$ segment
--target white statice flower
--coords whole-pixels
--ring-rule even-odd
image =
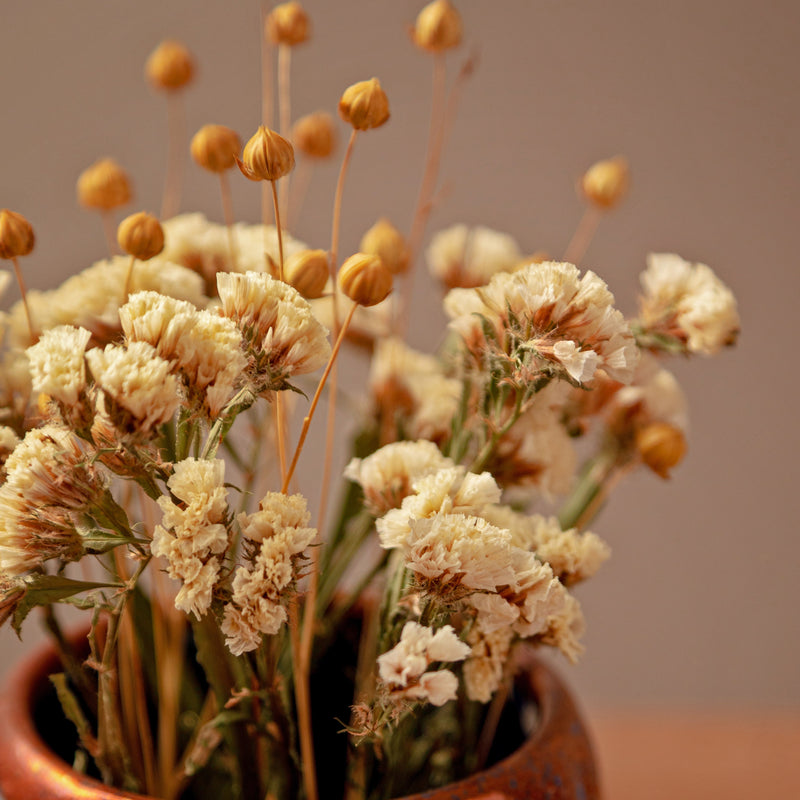
[[[129,300],[118,312],[128,341],[143,341],[153,346],[161,357],[170,362],[183,379],[190,403],[201,405],[212,419],[219,414],[238,388],[247,365],[241,334],[233,322],[206,310],[198,310],[189,304],[152,292],[142,292],[131,296]]]
[[[385,549],[399,547],[406,543],[413,521],[433,517],[438,514],[477,515],[487,505],[498,503],[502,492],[489,472],[479,474],[469,473],[463,466],[442,467],[435,472],[419,477],[412,481],[412,493],[403,499],[400,508],[390,509],[376,524],[381,544]]]
[[[406,438],[442,441],[450,436],[453,418],[457,415],[462,389],[461,382],[444,374],[441,362],[437,358],[411,349],[401,340],[395,337],[387,337],[376,342],[374,353],[370,366],[370,388],[376,412],[391,430],[387,431],[390,438],[398,426]]]
[[[85,550],[77,525],[82,514],[91,512],[107,492],[107,479],[84,451],[81,443],[68,429],[52,425],[30,430],[5,461],[6,480],[0,487],[0,569],[11,575],[20,575],[40,566],[46,560],[57,557],[69,561],[79,559]]]
[[[2,421],[11,421],[15,418],[22,420],[26,416],[33,391],[29,364],[27,355],[23,349],[13,348],[3,353],[0,359],[0,406],[3,410]],[[29,333],[26,345],[30,340]]]
[[[20,440],[13,428],[6,426],[0,426],[0,451],[6,454],[10,454],[16,447],[19,444]]]
[[[506,663],[511,651],[514,633],[510,627],[504,626],[488,633],[475,624],[466,639],[471,646],[471,652],[463,667],[463,676],[467,696],[470,700],[487,703],[499,687],[502,680]]]
[[[31,290],[27,294],[28,303],[38,330],[44,331],[60,325],[83,327],[91,332],[94,342],[104,344],[119,338],[120,327],[119,308],[126,302],[125,283],[131,257],[119,255],[96,263],[87,269],[69,278],[57,289],[46,291]],[[194,306],[204,307],[208,301],[203,292],[202,279],[190,270],[157,257],[146,261],[137,261],[132,274],[131,294],[141,291],[152,291],[190,303]],[[14,344],[25,346],[31,342],[23,305],[19,302],[12,307],[10,314],[11,338]]]
[[[481,226],[470,228],[463,224],[457,224],[435,234],[426,252],[426,257],[430,273],[449,288],[461,287],[471,288],[485,285],[497,272],[511,272],[520,265],[522,254],[515,240],[509,235]]]
[[[275,635],[287,619],[286,605],[292,596],[306,550],[317,535],[316,529],[307,526],[310,518],[304,496],[269,492],[261,501],[258,511],[252,514],[241,513],[236,518],[245,541],[246,563],[237,568],[234,575],[232,595],[224,610],[222,626],[228,648],[236,655],[252,650],[259,646],[263,635]]]
[[[265,274],[249,272],[243,274],[233,273],[218,273],[217,278],[222,314],[237,325],[243,336],[246,349],[250,359],[248,369],[251,381],[259,392],[283,387],[291,377],[311,372],[326,364],[331,354],[327,331],[315,317],[308,302],[292,287]]]
[[[163,514],[161,524],[155,529],[151,545],[152,554],[167,559],[167,573],[182,584],[175,600],[176,607],[199,618],[207,612],[211,604],[213,590],[218,580],[222,557],[229,543],[227,524],[227,491],[224,480],[225,464],[222,460],[201,460],[189,458],[175,464],[173,474],[166,483],[177,502],[166,496],[157,499]]]
[[[379,677],[390,691],[394,699],[409,699],[427,701],[438,707],[456,697],[458,681],[453,673],[445,669],[427,671],[431,664],[463,661],[471,651],[470,646],[460,640],[451,626],[446,625],[436,630],[409,620],[404,626],[399,643],[377,658]]]
[[[167,220],[162,225],[164,232],[164,248],[160,257],[190,269],[202,277],[206,288],[206,294],[213,297],[217,290],[217,272],[270,272],[270,258],[273,264],[278,264],[280,256],[278,248],[278,233],[274,225],[251,225],[241,222],[235,223],[229,232],[228,226],[210,222],[202,213],[182,214]],[[304,244],[283,232],[283,253],[285,258],[305,248]],[[231,237],[233,241],[233,257],[231,257]]]
[[[392,442],[363,459],[351,459],[344,472],[344,476],[358,483],[363,489],[366,504],[372,515],[379,516],[393,508],[399,508],[404,498],[411,494],[413,482],[417,479],[433,473],[447,467],[455,467],[454,462],[443,455],[437,446],[428,440]]]
[[[130,342],[127,346],[107,345],[104,350],[96,348],[86,354],[90,370],[97,386],[118,406],[126,410],[136,421],[138,430],[145,433],[170,420],[180,404],[178,379],[171,372],[171,364],[159,356],[153,346],[145,342]],[[106,413],[115,416],[110,408],[104,408]]]
[[[64,325],[55,327],[44,332],[37,343],[27,349],[33,389],[38,392],[43,392],[67,406],[75,404],[86,386],[86,372],[84,356],[91,334],[87,329]]]
[[[738,334],[740,323],[735,297],[729,288],[704,264],[688,262],[676,254],[650,254],[647,260],[648,268],[640,275],[644,294],[641,300],[641,320],[644,331],[678,341],[690,353],[713,355],[723,347],[735,343]]]
[[[601,369],[610,377],[621,382],[630,381],[638,356],[638,349],[627,322],[614,305],[614,298],[604,282],[590,270],[582,276],[574,265],[557,262],[533,263],[514,273],[500,273],[494,276],[487,286],[476,289],[453,289],[444,300],[445,309],[451,319],[450,327],[461,335],[467,347],[479,364],[483,365],[487,356],[510,361],[512,370],[529,380],[549,370],[582,385],[590,385],[597,371]]]
[[[561,610],[549,619],[547,629],[540,639],[541,643],[557,647],[572,664],[576,663],[584,651],[584,647],[579,640],[586,630],[585,619],[579,601],[572,595],[566,593]]]

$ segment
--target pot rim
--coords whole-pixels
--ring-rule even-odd
[[[574,703],[565,686],[551,667],[527,650],[521,659],[521,671],[517,678],[520,688],[538,703],[537,727],[512,754],[478,773],[443,787],[435,788],[397,800],[436,800],[439,791],[447,793],[446,797],[476,800],[511,800],[502,789],[527,791],[531,800],[542,797],[540,781],[542,774],[548,780],[548,757],[567,758],[580,772],[576,780],[583,788],[583,797],[594,798],[597,793],[592,754],[587,734]],[[30,771],[35,772],[45,792],[40,795],[44,800],[153,800],[148,796],[112,788],[93,778],[77,772],[50,749],[34,725],[32,710],[46,688],[48,675],[61,670],[59,657],[52,645],[45,645],[21,661],[8,676],[0,693],[0,789],[12,797],[31,797]],[[553,773],[553,786],[560,786],[560,779]]]

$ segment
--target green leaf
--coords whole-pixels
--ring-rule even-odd
[[[21,626],[24,620],[33,608],[63,601],[77,594],[97,589],[112,587],[122,588],[122,584],[82,581],[75,580],[58,575],[37,574],[30,577],[26,580],[26,590],[13,615],[12,626],[19,636]]]

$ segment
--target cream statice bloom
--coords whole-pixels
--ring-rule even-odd
[[[185,266],[202,277],[209,297],[216,294],[216,275],[220,272],[268,272],[268,257],[277,265],[279,259],[277,232],[275,226],[251,225],[237,222],[232,229],[235,259],[231,259],[230,241],[227,226],[210,222],[202,213],[191,213],[173,217],[162,224],[166,244],[160,258]],[[296,240],[284,232],[283,236],[284,258],[306,247],[303,243]]]
[[[436,630],[411,621],[406,623],[402,631],[400,640],[395,647],[378,657],[379,677],[389,690],[391,698],[397,700],[405,699],[426,701],[438,707],[456,697],[458,681],[455,675],[448,670],[426,671],[431,664],[463,661],[469,654],[471,647],[460,640],[451,626],[446,625]]]
[[[675,254],[650,254],[647,261],[648,265],[640,279],[645,293],[641,300],[641,323],[645,333],[671,340],[690,353],[715,354],[724,346],[735,344],[739,329],[739,319],[735,297],[728,287],[724,285],[707,265],[689,262]]]
[[[159,356],[153,346],[145,342],[134,342],[125,346],[107,345],[103,351],[97,348],[88,352],[86,356],[94,381],[112,403],[104,403],[104,410],[112,420],[118,417],[118,409],[123,409],[131,415],[136,422],[136,432],[146,433],[171,419],[180,404],[179,386],[177,378],[172,374],[172,364]],[[128,427],[125,419],[119,419],[121,429]]]
[[[638,355],[635,339],[621,313],[613,307],[614,299],[603,281],[591,271],[583,275],[571,264],[554,262],[529,265],[514,274],[500,273],[494,276],[487,286],[477,289],[454,289],[445,297],[445,310],[451,318],[450,327],[460,334],[477,365],[483,370],[489,362],[507,363],[511,380],[533,383],[539,376],[555,374],[582,385],[590,385],[597,370],[601,369],[616,381],[630,381]]]
[[[573,595],[565,594],[563,608],[548,620],[548,626],[541,638],[541,643],[557,647],[572,664],[576,663],[585,650],[579,640],[585,631],[585,619],[579,602]]]
[[[499,503],[501,492],[494,479],[487,471],[481,474],[468,473],[462,466],[443,467],[433,473],[422,476],[412,481],[413,493],[404,498],[399,508],[389,510],[376,524],[381,544],[385,548],[399,547],[406,543],[413,521],[433,517],[439,514],[454,514],[467,515],[478,514],[486,505]]]
[[[310,305],[294,288],[265,274],[250,272],[244,274],[221,273],[216,277],[224,316],[234,322],[241,332],[250,361],[247,369],[251,383],[258,393],[283,388],[290,377],[314,371],[328,362],[331,352],[326,330],[313,315]]]
[[[455,467],[454,462],[442,454],[436,445],[429,441],[397,442],[386,445],[364,459],[351,459],[344,472],[344,476],[360,484],[363,490],[367,506],[373,515],[379,516],[394,508],[399,508],[404,498],[411,494],[413,482],[417,479],[436,472],[446,467]]]
[[[170,362],[183,379],[191,405],[198,405],[212,418],[220,413],[239,386],[247,365],[247,359],[242,348],[242,336],[234,323],[209,311],[196,309],[189,304],[152,292],[134,294],[119,312],[123,329],[129,341],[143,341],[153,346],[161,357]]]
[[[80,441],[67,429],[51,425],[46,426],[29,431],[5,461],[6,479],[0,490],[0,569],[11,575],[21,575],[39,566],[48,559],[76,560],[84,554],[83,540],[77,527],[84,513],[91,513],[107,492],[107,480],[83,450]]]
[[[379,416],[381,429],[385,439],[394,439],[399,428],[406,438],[441,441],[449,437],[453,418],[457,414],[462,388],[461,381],[444,375],[441,362],[436,357],[418,352],[408,347],[399,338],[389,337],[376,342],[370,369],[370,387],[373,398],[374,413]]]
[[[510,654],[514,633],[510,627],[502,627],[488,634],[476,625],[470,631],[467,640],[471,647],[471,652],[464,665],[463,672],[464,682],[467,695],[470,700],[487,703],[500,686],[506,662]]]
[[[46,292],[30,291],[26,296],[38,329],[45,330],[61,325],[71,325],[89,330],[95,342],[104,344],[118,338],[120,328],[119,309],[126,301],[124,290],[130,258],[126,256],[116,256],[110,259],[98,262],[87,269],[67,279],[60,287]],[[137,263],[132,275],[131,293],[142,291],[151,291],[189,302],[194,306],[204,307],[208,300],[203,293],[201,278],[189,270],[159,257]],[[14,343],[23,347],[30,342],[24,309],[20,302],[11,308],[10,319]]]
[[[86,387],[85,351],[92,334],[87,329],[68,326],[58,326],[44,332],[38,342],[27,349],[33,389],[38,392],[44,392],[56,400],[68,406],[76,403],[80,394]]]
[[[522,254],[515,240],[509,235],[481,226],[470,229],[465,224],[458,224],[439,232],[433,237],[426,253],[426,257],[430,272],[449,288],[461,287],[468,288],[483,286],[498,272],[511,272],[520,265]]]
[[[251,515],[243,513],[236,518],[245,539],[246,565],[239,566],[234,573],[232,597],[225,607],[222,628],[226,638],[226,644],[235,656],[259,647],[262,636],[276,634],[287,618],[285,606],[291,598],[305,550],[316,536],[316,529],[307,526],[310,518],[305,499],[300,495],[289,496],[281,493],[269,493],[261,500],[259,510]]]
[[[163,496],[157,499],[163,514],[161,525],[156,527],[151,544],[152,555],[167,558],[167,574],[183,583],[175,599],[176,607],[199,618],[207,612],[211,604],[213,589],[218,579],[222,558],[229,541],[226,523],[227,509],[227,490],[224,484],[225,463],[220,460],[200,460],[189,458],[175,464],[173,474],[166,483],[175,499]]]

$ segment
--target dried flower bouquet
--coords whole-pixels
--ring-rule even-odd
[[[415,45],[432,54],[435,86],[429,149],[409,237],[382,219],[364,234],[360,250],[339,264],[340,215],[347,168],[360,135],[387,122],[390,102],[376,78],[346,88],[337,111],[350,130],[333,204],[333,234],[328,250],[312,249],[291,237],[285,225],[296,155],[306,170],[335,151],[334,119],[322,111],[291,123],[288,90],[292,48],[309,38],[309,18],[296,1],[277,5],[264,19],[266,48],[277,53],[281,136],[265,122],[246,144],[226,126],[206,124],[190,141],[193,161],[219,177],[226,225],[216,225],[197,215],[179,215],[180,159],[171,161],[160,220],[144,211],[125,218],[114,235],[114,213],[132,197],[129,176],[110,158],[95,163],[78,179],[79,202],[101,213],[112,254],[49,292],[26,292],[18,260],[33,250],[34,232],[24,216],[0,211],[0,257],[12,261],[23,297],[3,318],[0,520],[1,617],[18,628],[39,606],[65,665],[53,680],[64,711],[79,733],[75,763],[115,786],[164,798],[218,796],[314,800],[320,795],[314,750],[340,747],[347,764],[339,792],[350,798],[380,798],[452,781],[484,763],[521,647],[551,644],[573,661],[580,655],[583,615],[571,587],[595,573],[610,554],[606,543],[586,529],[620,477],[643,464],[664,478],[685,454],[685,401],[677,381],[660,363],[668,354],[713,354],[736,339],[738,320],[734,297],[707,267],[670,255],[649,256],[638,315],[626,320],[600,277],[577,268],[601,214],[617,205],[627,190],[628,164],[619,158],[597,163],[581,182],[588,211],[562,262],[523,254],[511,236],[457,224],[433,237],[425,253],[432,276],[444,286],[448,331],[440,352],[425,355],[406,346],[412,281],[436,187],[438,166],[458,93],[473,67],[469,58],[446,91],[445,54],[461,42],[461,19],[448,0],[436,0],[421,11],[411,34]],[[365,413],[344,478],[339,515],[325,526],[338,389],[337,356],[347,346],[371,358]],[[193,76],[195,62],[180,43],[165,42],[148,58],[146,76],[175,105]],[[313,464],[299,459],[325,393],[328,413],[321,499],[312,516],[303,488]],[[265,213],[276,225],[234,223],[228,177],[237,167],[247,179],[262,182]],[[336,723],[319,715],[331,705],[314,673],[317,665],[352,671],[353,686]],[[87,611],[92,622],[85,650],[73,649],[53,605],[68,604]],[[375,600],[359,607],[361,641],[342,651],[342,632],[353,627],[348,613],[367,590]]]

